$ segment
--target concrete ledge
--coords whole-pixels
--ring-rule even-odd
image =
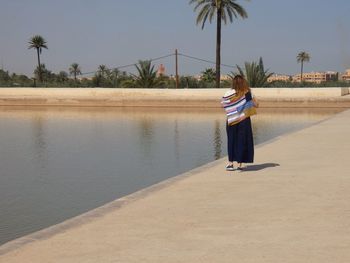
[[[343,96],[349,94],[349,88],[345,87],[345,88],[341,87],[327,88],[320,87],[318,88],[253,88],[254,94],[262,98],[288,98],[311,99],[334,98]]]
[[[226,89],[121,89],[99,88],[0,88],[0,106],[100,106],[106,107],[135,106],[158,107],[212,107],[216,108],[221,107],[220,103],[220,99]],[[349,88],[252,88],[253,92],[261,102],[261,107],[350,107],[350,96],[344,96],[349,93]]]

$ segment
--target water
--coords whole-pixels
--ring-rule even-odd
[[[185,109],[143,108],[136,109],[124,108],[85,108],[81,109],[69,108],[16,108],[2,107],[0,111],[0,244],[65,220],[118,198],[226,155],[225,117],[222,110]],[[277,109],[265,110],[261,109],[258,116],[253,117],[253,124],[255,143],[258,144],[282,134],[310,125],[330,116],[340,110],[301,110],[291,109],[283,110]]]

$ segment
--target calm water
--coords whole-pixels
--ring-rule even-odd
[[[0,107],[0,244],[65,220],[118,198],[226,155],[225,117],[221,109],[208,111],[185,109],[169,110],[165,109],[91,108],[78,109],[38,108],[25,109]],[[253,119],[255,143],[258,144],[287,132],[299,129],[328,117],[338,111],[329,109],[319,110],[262,110]]]

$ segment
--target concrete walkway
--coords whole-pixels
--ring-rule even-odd
[[[225,159],[222,159],[160,184],[109,204],[92,212],[59,225],[12,242],[0,247],[0,263],[39,262],[133,262],[137,263],[208,262],[213,263],[252,262],[285,263],[292,262],[325,263],[350,262],[350,109],[318,124],[298,132],[281,137],[256,149],[256,163],[243,172],[224,172]]]

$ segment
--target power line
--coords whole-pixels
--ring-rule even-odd
[[[171,53],[173,54],[170,54],[163,56],[152,59],[149,60],[152,61],[158,60],[172,56],[176,55],[174,54],[176,53]]]
[[[187,55],[180,53],[178,55],[188,58],[200,61],[205,62],[212,64],[216,64],[215,62],[208,60],[199,58],[192,56]],[[234,68],[235,66],[224,64],[220,64],[220,65],[225,67]]]
[[[148,61],[154,61],[166,58],[172,56],[176,55],[173,53],[171,54],[170,54],[154,58],[148,59]],[[141,63],[138,62],[137,63],[129,64],[116,67],[110,69],[113,70],[125,68],[131,67]],[[80,75],[88,75],[99,72],[99,70],[97,70],[95,71],[85,72]]]
[[[178,53],[179,56],[182,56],[191,59],[199,61],[208,63],[213,64],[217,64],[213,61],[192,56],[181,53]],[[136,63],[128,64],[115,67],[111,68],[111,70],[116,70],[125,68],[132,67],[141,63],[138,62]],[[166,55],[154,58],[148,59],[148,61],[155,61],[163,59],[168,57],[175,56],[175,53],[171,53]],[[88,75],[93,74],[99,72],[99,70],[94,71],[86,72],[85,72],[80,75]],[[231,68],[231,69],[236,67],[235,66],[224,64],[220,64],[221,66]]]

